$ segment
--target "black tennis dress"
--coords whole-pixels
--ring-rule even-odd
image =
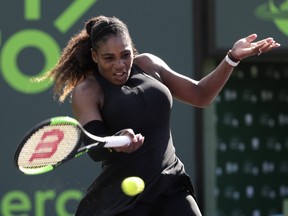
[[[133,65],[129,79],[123,86],[118,86],[111,83],[98,74],[95,75],[97,80],[101,84],[104,95],[104,105],[101,112],[105,126],[107,131],[107,135],[111,135],[125,128],[132,128],[136,134],[141,133],[145,138],[144,144],[133,153],[108,152],[103,161],[102,170],[99,176],[88,190],[87,194],[83,199],[78,207],[77,216],[112,216],[129,209],[132,208],[137,201],[146,202],[152,202],[163,194],[185,189],[190,191],[194,198],[194,193],[192,185],[188,176],[185,172],[183,165],[176,155],[170,130],[170,113],[172,106],[172,97],[168,88],[160,82],[145,73],[135,65]],[[121,183],[125,177],[137,176],[143,179],[145,183],[145,190],[137,196],[131,197],[124,194],[121,189]]]

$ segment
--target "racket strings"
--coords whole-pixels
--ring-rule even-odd
[[[66,125],[48,125],[41,128],[32,134],[27,140],[23,146],[21,151],[19,154],[18,163],[19,167],[34,169],[57,164],[69,156],[77,146],[80,140],[81,136],[81,130],[77,126],[68,124]]]

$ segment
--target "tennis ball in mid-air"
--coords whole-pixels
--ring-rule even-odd
[[[144,181],[141,178],[134,176],[126,178],[122,181],[122,182],[121,186],[124,193],[129,196],[134,196],[140,193],[144,190],[145,186],[145,185]]]

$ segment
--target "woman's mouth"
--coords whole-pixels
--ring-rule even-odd
[[[117,82],[125,83],[127,78],[127,73],[125,72],[116,72],[118,73],[114,73],[114,76],[115,80],[119,81]]]
[[[114,74],[114,76],[119,77],[119,78],[125,75],[125,72],[118,72]]]

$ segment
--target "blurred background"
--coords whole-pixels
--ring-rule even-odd
[[[235,41],[252,33],[257,33],[259,39],[271,36],[283,46],[276,51],[244,60],[236,68],[227,84],[211,106],[206,109],[198,109],[175,101],[172,116],[172,132],[177,154],[185,164],[186,170],[191,177],[196,190],[199,205],[204,216],[267,216],[283,213],[283,203],[288,197],[288,68],[287,60],[288,18],[288,0],[225,1],[217,0],[183,0],[179,1],[165,0],[79,0],[75,1],[61,0],[43,1],[39,0],[9,1],[0,0],[0,98],[1,102],[0,171],[0,216],[73,216],[79,201],[100,170],[100,163],[96,163],[84,156],[71,161],[52,172],[37,176],[26,176],[19,172],[14,164],[14,153],[20,140],[33,125],[44,119],[61,115],[72,116],[69,98],[64,104],[54,101],[51,87],[53,83],[32,84],[29,78],[41,76],[54,65],[67,41],[82,28],[86,20],[95,15],[117,16],[127,24],[135,44],[139,52],[150,52],[162,58],[176,71],[195,79],[199,79],[213,70],[226,54]]]

